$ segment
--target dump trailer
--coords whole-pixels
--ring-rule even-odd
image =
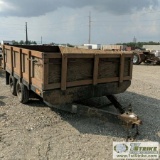
[[[130,125],[136,125],[140,122],[137,116],[131,112],[127,112],[114,96],[114,94],[123,93],[131,84],[133,60],[133,54],[130,52],[119,52],[96,50],[72,48],[56,46],[21,45],[3,45],[3,68],[6,73],[6,84],[8,84],[13,95],[17,95],[20,102],[27,103],[32,93],[34,93],[43,99],[43,100],[47,105],[74,113],[91,111],[98,112],[105,112],[110,115],[118,117],[124,121],[129,118]],[[96,97],[101,97],[106,96],[114,105],[119,112],[118,114],[107,112],[102,109],[89,107],[79,103],[80,101]]]

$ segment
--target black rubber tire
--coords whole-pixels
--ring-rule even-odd
[[[136,53],[134,53],[133,58],[133,64],[138,65],[141,63],[139,55]]]
[[[24,104],[28,102],[29,100],[29,91],[27,87],[22,83],[19,81],[18,80],[16,87],[17,96],[20,102]]]
[[[15,96],[17,96],[16,87],[17,79],[15,78],[11,75],[9,77],[9,84],[11,93]]]
[[[6,70],[5,75],[6,81],[6,85],[9,85],[9,77],[10,75]]]

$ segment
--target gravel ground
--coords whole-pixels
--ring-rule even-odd
[[[112,145],[113,141],[125,141],[126,135],[125,129],[119,124],[96,117],[91,117],[82,115],[72,114],[51,109],[42,102],[38,100],[32,100],[26,105],[19,103],[17,97],[10,94],[9,87],[5,85],[5,80],[1,71],[0,76],[0,153],[0,159],[7,160],[63,160],[67,159],[80,160],[94,160],[112,160]],[[132,104],[134,112],[137,113],[144,123],[140,128],[140,135],[135,141],[156,141],[160,142],[160,66],[154,66],[140,65],[138,66],[134,66],[133,71],[133,78],[131,87],[124,93],[117,95],[117,97],[121,103],[125,106]]]

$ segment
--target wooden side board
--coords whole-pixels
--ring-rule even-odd
[[[68,53],[64,50],[63,53],[58,52],[58,49],[54,49],[55,52],[51,53],[51,48],[48,49],[49,52],[44,52],[32,50],[34,47],[27,46],[31,49],[23,48],[16,46],[9,46],[5,45],[4,48],[4,54],[3,52],[4,58],[4,69],[10,70],[11,74],[16,73],[20,79],[24,79],[28,84],[34,86],[42,91],[46,90],[59,89],[63,91],[67,90],[67,88],[80,86],[91,85],[95,86],[102,83],[113,83],[111,82],[123,83],[123,81],[130,81],[132,77],[132,54],[120,52],[112,53],[101,53],[100,51],[91,53]],[[36,47],[39,49],[42,47]]]
[[[3,59],[4,58],[0,57],[0,69],[2,67],[2,63]]]
[[[69,54],[69,53],[65,54],[49,53],[45,53],[44,58],[44,67],[45,65],[44,73],[45,77],[44,79],[44,83],[43,90],[59,89],[63,90],[67,90],[68,87],[72,87],[88,85],[97,85],[97,84],[114,82],[121,83],[127,80],[131,80],[132,76],[132,54],[75,54],[73,53]]]
[[[12,46],[4,45],[3,50],[3,64],[4,64],[3,68],[8,71],[9,71],[11,75],[16,74],[19,78],[20,80],[24,79],[29,85],[31,85],[35,86],[41,90],[42,90],[43,82],[42,72],[43,70],[43,65],[42,61],[43,53],[41,52],[35,51],[17,47]],[[34,61],[36,57],[37,59],[38,60]],[[38,63],[41,61],[41,64]],[[39,75],[41,76],[36,76]],[[40,67],[37,67],[38,66]],[[42,69],[39,69],[40,68]]]

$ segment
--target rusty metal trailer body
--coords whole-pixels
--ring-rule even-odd
[[[132,53],[128,52],[108,52],[97,50],[90,50],[71,48],[62,47],[54,46],[31,46],[27,45],[19,46],[3,45],[3,67],[6,72],[14,77],[25,85],[28,89],[33,91],[37,94],[42,97],[44,101],[54,105],[55,104],[62,104],[71,103],[78,100],[109,95],[114,94],[122,93],[129,87],[131,83],[132,73]]]

